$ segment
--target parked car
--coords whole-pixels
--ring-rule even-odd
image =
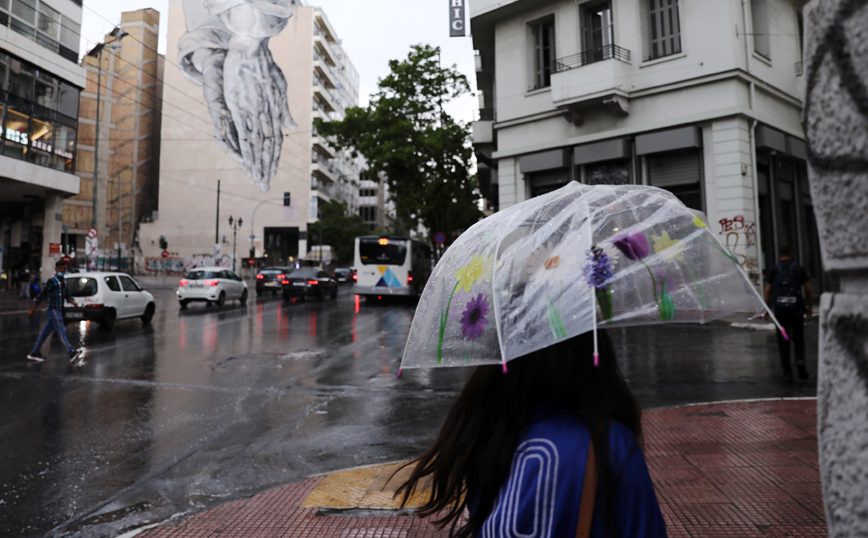
[[[338,287],[337,281],[329,276],[326,272],[321,269],[315,268],[300,268],[289,275],[282,282],[282,291],[284,299],[290,299],[297,296],[303,300],[307,297],[316,297],[322,300],[327,296],[334,300],[337,297]]]
[[[338,283],[342,283],[353,282],[352,274],[352,270],[349,268],[337,268],[334,273],[334,277]]]
[[[155,304],[153,295],[144,289],[131,277],[125,273],[111,272],[83,272],[66,275],[66,282],[71,295],[76,298],[77,308],[67,302],[64,309],[64,320],[68,322],[85,320],[97,322],[100,329],[113,330],[116,320],[140,318],[144,324],[150,323],[155,313]]]
[[[225,268],[217,267],[204,267],[190,270],[180,281],[176,294],[181,308],[185,309],[191,301],[200,301],[222,307],[227,300],[238,300],[241,305],[245,305],[248,297],[247,283],[233,271]]]
[[[257,274],[255,288],[258,295],[270,289],[273,295],[280,291],[282,286],[281,281],[294,270],[293,268],[285,267],[263,267]]]

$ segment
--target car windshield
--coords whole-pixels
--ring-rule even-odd
[[[184,278],[188,280],[193,280],[214,279],[219,277],[219,273],[214,271],[200,270],[192,270],[187,273]]]
[[[318,279],[317,275],[320,269],[300,269],[293,272],[291,276],[294,278],[313,279]]]
[[[73,277],[66,280],[68,288],[72,296],[77,297],[87,297],[96,295],[98,287],[96,279],[89,277]]]

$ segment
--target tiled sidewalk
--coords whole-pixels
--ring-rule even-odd
[[[739,537],[827,537],[819,477],[816,428],[816,399],[725,403],[646,411],[644,417],[645,453],[671,537]],[[142,533],[142,538],[267,538],[278,537],[399,538],[448,537],[448,532],[439,531],[428,522],[409,515],[397,515],[395,501],[379,492],[394,467],[381,466],[318,477],[264,492]],[[394,484],[386,484],[386,493],[394,488]]]

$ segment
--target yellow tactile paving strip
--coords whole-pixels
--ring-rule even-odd
[[[355,469],[333,473],[325,477],[303,501],[301,506],[307,508],[358,509],[399,509],[402,496],[394,497],[395,491],[409,476],[412,466],[395,473],[404,463],[397,464],[385,465]],[[417,507],[423,505],[430,494],[430,483],[425,479],[410,498],[407,507]]]

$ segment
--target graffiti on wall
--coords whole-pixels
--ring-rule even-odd
[[[232,268],[231,256],[225,255],[221,257],[202,256],[190,258],[174,257],[165,258],[159,257],[145,258],[145,267],[146,271],[155,272],[177,275],[182,275],[196,267],[219,267]]]
[[[738,248],[746,249],[757,245],[756,236],[757,230],[755,222],[746,221],[743,215],[737,215],[731,219],[729,218],[723,218],[719,220],[720,230],[719,235],[724,236],[724,244],[736,259],[744,271],[748,273],[753,281],[755,275],[759,276],[759,265],[756,257],[749,257],[744,254],[739,253]]]
[[[296,125],[289,113],[287,98],[287,82],[281,70],[275,63],[268,46],[269,39],[279,34],[287,26],[295,0],[236,0],[231,2],[207,0],[182,0],[187,31],[180,39],[178,65],[189,80],[202,87],[218,145],[233,158],[263,192],[267,192],[278,167],[284,130],[296,129]]]

